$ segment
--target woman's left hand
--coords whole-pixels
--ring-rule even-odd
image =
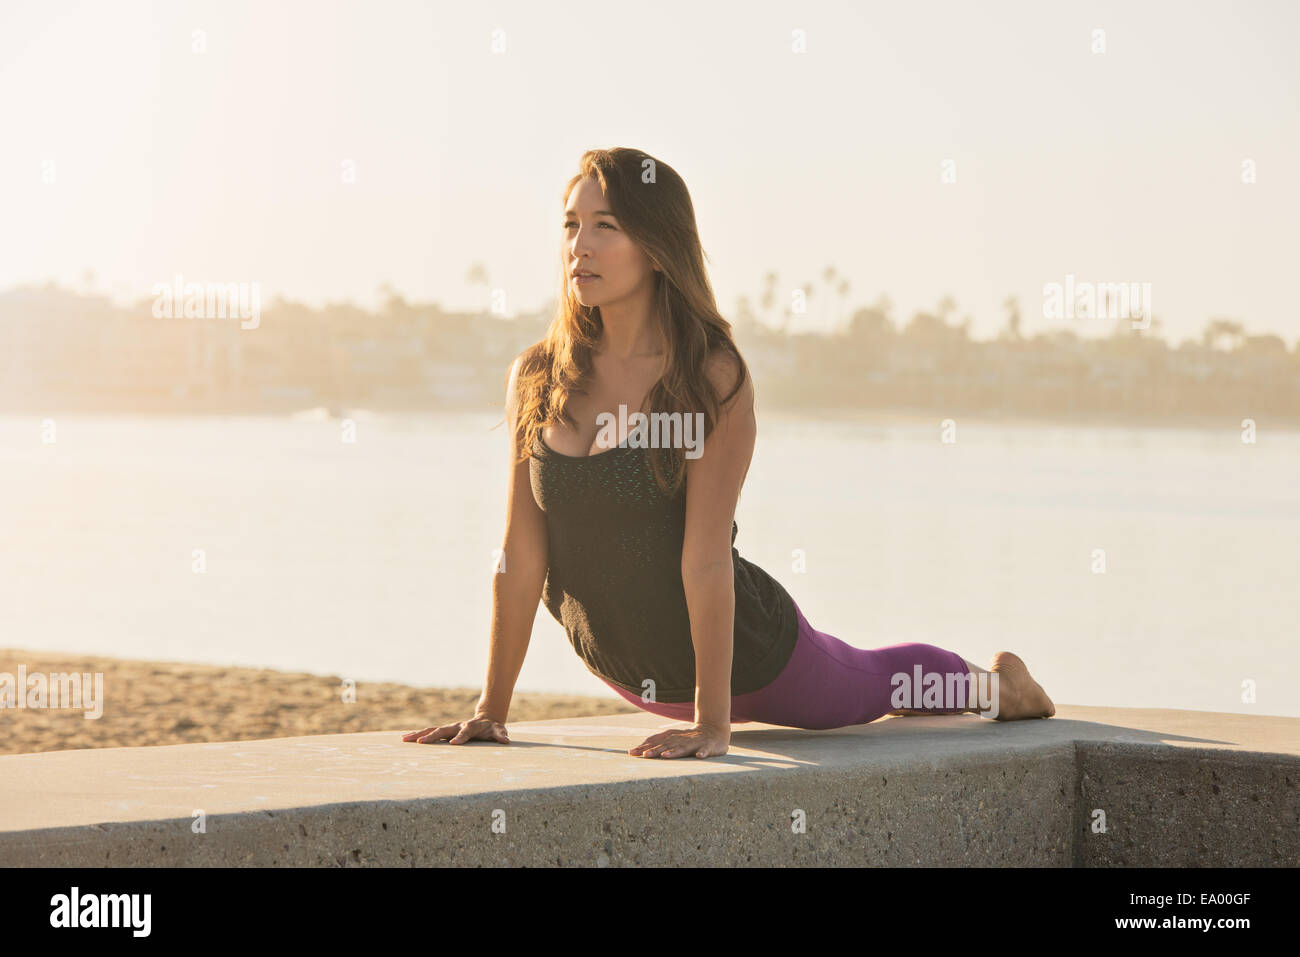
[[[730,729],[697,724],[687,728],[673,728],[651,735],[641,744],[627,751],[632,756],[675,758],[693,754],[701,758],[726,754],[729,746]]]

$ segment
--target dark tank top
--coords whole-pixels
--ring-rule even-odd
[[[652,679],[656,702],[693,702],[696,691],[695,654],[680,567],[685,527],[685,482],[671,498],[656,484],[650,462],[651,449],[624,444],[591,456],[577,457],[557,453],[538,436],[531,449],[530,476],[534,499],[545,514],[549,540],[548,571],[541,600],[561,625],[576,653],[593,674],[638,696],[645,691],[644,680]],[[733,544],[739,529],[734,521],[731,534],[735,600],[732,695],[752,693],[775,679],[789,661],[796,643],[798,625],[793,599],[782,585],[756,565],[741,557]]]

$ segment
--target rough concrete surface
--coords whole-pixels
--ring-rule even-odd
[[[650,732],[676,723],[647,713],[509,724],[512,743],[412,744],[393,731],[160,747],[80,750],[0,757],[0,866],[431,865],[484,866],[999,866],[1295,866],[1300,863],[1300,719],[1186,711],[1060,706],[1055,718],[1001,723],[970,715],[898,717],[831,731],[808,731],[757,724],[736,727],[727,756],[652,760],[625,754]]]

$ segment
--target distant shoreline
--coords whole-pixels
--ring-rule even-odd
[[[1134,416],[1100,412],[1083,413],[1072,417],[1053,417],[1013,411],[998,414],[987,410],[956,411],[909,407],[860,409],[776,406],[759,398],[757,413],[759,421],[855,423],[872,426],[897,425],[933,425],[936,429],[947,418],[964,425],[1059,428],[1178,429],[1209,431],[1240,431],[1243,418],[1255,418],[1259,430],[1300,432],[1300,420],[1272,421],[1267,414],[1252,417],[1246,414],[1219,417],[1202,414],[1175,416]],[[503,418],[503,410],[471,404],[442,407],[368,405],[361,401],[353,405],[270,408],[263,406],[246,408],[232,407],[217,408],[168,406],[148,409],[112,409],[79,407],[32,409],[0,409],[0,418],[25,418],[40,419],[62,415],[100,419],[133,418],[228,418],[291,419],[296,416],[305,421],[342,421],[355,411],[372,417],[435,418],[442,416],[492,415]],[[312,418],[312,411],[330,408],[330,414]]]
[[[986,411],[964,412],[943,412],[925,409],[865,410],[847,410],[839,409],[815,410],[817,415],[769,410],[765,414],[769,420],[798,422],[812,419],[844,423],[858,423],[866,425],[932,425],[937,429],[944,420],[951,418],[958,424],[988,426],[1024,426],[1050,428],[1069,428],[1183,429],[1206,431],[1230,430],[1239,433],[1243,416],[1234,419],[1204,416],[1150,417],[1127,417],[1113,414],[1095,413],[1068,418],[1036,416],[1025,413],[990,414]],[[1300,420],[1271,423],[1266,419],[1256,418],[1256,427],[1300,433]]]

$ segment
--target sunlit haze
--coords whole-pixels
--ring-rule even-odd
[[[901,319],[950,295],[978,339],[1004,326],[1007,296],[1020,298],[1026,334],[1071,324],[1081,336],[1106,335],[1108,326],[1043,318],[1045,282],[1150,282],[1155,316],[1170,343],[1199,336],[1209,318],[1229,318],[1294,343],[1300,333],[1292,283],[1300,202],[1294,159],[1300,150],[1300,68],[1294,55],[1299,9],[1292,3],[656,3],[564,8],[534,3],[301,2],[7,3],[0,10],[0,289],[49,279],[125,301],[147,297],[160,281],[261,282],[264,300],[277,294],[316,306],[346,300],[373,308],[386,281],[405,297],[457,310],[488,310],[493,289],[504,295],[506,315],[538,310],[555,295],[562,189],[586,148],[624,146],[642,149],[678,169],[691,190],[723,315],[775,270],[782,299],[832,268],[851,285],[841,302],[815,296],[790,330],[843,327],[852,311],[888,295]]]

